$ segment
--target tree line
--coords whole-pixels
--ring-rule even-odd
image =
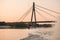
[[[52,27],[52,24],[34,24],[34,22],[32,26],[31,23],[27,23],[21,22],[10,22],[8,23],[4,22],[0,22],[0,26],[11,26],[11,28],[29,28],[31,26],[35,28],[38,27],[43,27],[47,28],[48,27]]]

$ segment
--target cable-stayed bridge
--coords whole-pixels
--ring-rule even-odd
[[[13,22],[13,23],[7,23],[7,25],[14,26],[12,28],[19,28],[25,26],[29,28],[31,26],[33,27],[34,26],[35,27],[36,26],[37,27],[37,26],[39,27],[39,26],[51,26],[51,24],[48,23],[55,23],[56,21],[55,20],[50,20],[50,18],[55,18],[56,19],[56,15],[60,15],[60,13],[59,12],[53,11],[53,10],[43,7],[36,4],[35,4],[35,2],[33,2],[33,6],[31,8],[29,8],[29,10],[28,9],[26,13],[24,13],[24,15],[21,16],[16,22]],[[27,16],[30,17],[30,21],[23,21],[25,18],[27,18],[27,20],[28,20]],[[41,17],[44,19],[44,21],[42,20],[37,21],[37,19],[38,19]],[[27,15],[30,14],[31,11],[31,15],[30,16]],[[38,23],[45,23],[41,25],[41,24]],[[38,15],[41,16],[37,18]],[[55,14],[51,14],[51,12]],[[43,12],[42,14],[41,12]],[[45,15],[47,15],[46,17]],[[46,23],[48,24],[46,25]],[[17,27],[18,25],[19,27]],[[39,14],[37,15],[37,14]],[[48,17],[48,16],[50,16]],[[50,13],[49,12],[50,12]],[[16,27],[15,27],[16,26]],[[25,28],[25,27],[24,28]]]
[[[49,18],[51,17],[56,19],[56,15],[60,15],[60,13],[59,12],[55,12],[56,11],[50,10],[50,9],[38,5],[33,2],[33,6],[23,15],[17,21],[23,22],[23,21],[28,16],[29,12],[31,12],[32,9],[31,20],[29,22],[35,22],[35,23],[51,23],[51,22],[55,22],[55,20],[50,20]],[[42,18],[45,19],[45,21],[37,21],[37,17],[36,16],[40,15]],[[44,14],[40,13],[40,11],[41,11],[45,13],[45,15],[49,15],[50,17],[47,16],[47,19],[46,16],[44,16]],[[53,14],[49,13],[49,11],[54,13],[54,14],[56,14],[56,15],[53,15]],[[44,9],[43,11],[42,9]],[[38,15],[36,15],[37,13]],[[26,23],[28,23],[27,21]],[[42,9],[39,8],[42,8]],[[46,11],[45,10],[46,10]],[[47,12],[48,11],[48,12]],[[29,17],[30,17],[30,16]],[[28,19],[28,18],[27,18]],[[34,20],[34,21],[33,20]]]
[[[60,15],[60,13],[59,12],[53,11],[53,10],[43,7],[36,4],[35,4],[35,2],[33,2],[33,6],[31,8],[29,8],[29,10],[26,13],[24,13],[24,15],[21,16],[17,21],[19,22],[16,22],[16,23],[22,23],[28,25],[28,26],[36,26],[36,25],[40,25],[38,23],[54,23],[57,22],[55,20],[50,20],[49,18],[51,17],[51,18],[55,18],[56,19],[56,15]],[[44,21],[37,21],[37,16],[39,15],[40,17],[42,17],[43,19],[45,19]],[[30,21],[23,21],[27,16],[30,17]],[[27,15],[31,12],[31,15],[30,16]],[[49,15],[50,17],[47,16],[47,19],[46,16],[43,15]],[[40,11],[46,14],[45,14],[40,13]],[[52,11],[55,15],[51,14]],[[31,12],[31,10],[33,11]],[[50,13],[49,12],[50,11]],[[27,19],[28,20],[28,18]],[[49,24],[49,25],[51,25]],[[47,11],[48,11],[48,12]],[[38,15],[37,15],[38,14]],[[45,24],[44,24],[45,25]],[[48,25],[48,24],[47,24]]]

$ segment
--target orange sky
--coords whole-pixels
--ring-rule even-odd
[[[51,10],[57,11],[57,12],[60,12],[60,0],[0,0],[0,21],[6,21],[6,22],[14,22],[14,21],[17,21],[32,6],[33,1],[35,2],[35,3],[44,7],[51,9]],[[37,18],[38,20],[44,20],[43,17],[38,16],[38,18]],[[54,18],[50,16],[47,17],[48,19],[52,19],[53,18],[54,21]],[[29,16],[27,16],[26,20],[28,20],[29,19],[30,21]],[[45,15],[44,13],[41,14]],[[55,15],[54,13],[53,15]],[[48,18],[48,17],[50,17],[50,18]],[[30,13],[32,13],[30,12]],[[37,14],[38,15],[38,14]],[[47,16],[47,15],[46,15]],[[28,19],[27,18],[28,18]]]

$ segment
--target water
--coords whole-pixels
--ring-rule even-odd
[[[35,28],[31,29],[28,30],[29,36],[21,40],[53,40],[54,33],[53,29],[54,30],[53,28],[38,28],[34,29]]]
[[[37,28],[35,29],[0,29],[0,40],[18,40],[26,38],[30,36],[29,34],[38,34],[44,37],[45,38],[50,38],[51,36],[53,34],[53,31],[52,30],[54,29],[50,28]],[[51,33],[52,33],[51,35],[50,33]],[[48,35],[45,35],[46,34]],[[46,37],[47,36],[49,37]]]
[[[27,37],[28,35],[27,30],[23,29],[0,29],[0,40],[19,40],[21,38]]]

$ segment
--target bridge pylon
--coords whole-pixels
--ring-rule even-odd
[[[32,14],[31,17],[31,24],[32,26],[36,25],[36,17],[35,6],[35,2],[33,2]],[[34,18],[34,22],[33,24],[33,20]]]

